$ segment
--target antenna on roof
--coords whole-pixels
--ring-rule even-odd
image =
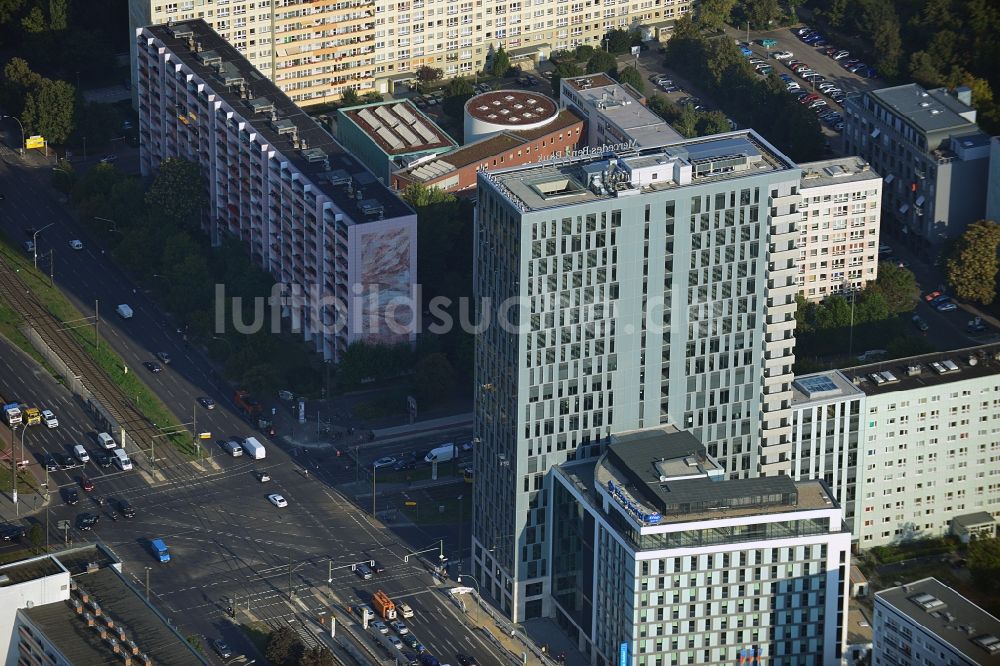
[[[300,146],[302,150],[307,150],[308,148],[308,144],[306,138],[303,137],[300,143]]]
[[[195,49],[195,41],[193,35],[193,34],[188,36],[187,43],[189,51],[194,51]]]
[[[325,157],[323,161],[323,167],[324,171],[329,171],[330,168],[330,164],[329,157]]]

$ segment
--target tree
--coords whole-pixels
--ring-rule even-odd
[[[265,658],[275,666],[290,666],[295,663],[302,651],[302,645],[293,630],[289,627],[280,627],[271,633],[265,651]]]
[[[508,55],[502,46],[493,54],[490,69],[491,73],[498,78],[502,78],[506,76],[511,67],[511,62]]]
[[[208,203],[204,176],[199,165],[179,158],[169,158],[161,163],[154,181],[146,195],[146,202],[151,215],[175,227],[196,230],[200,229],[202,207]]]
[[[560,61],[555,67],[551,80],[553,95],[558,99],[560,92],[562,78],[570,78],[582,75],[584,73],[579,66],[570,62]]]
[[[25,0],[0,0],[0,25],[6,25],[19,13],[25,4]]]
[[[908,312],[914,309],[919,297],[919,286],[912,271],[892,262],[880,262],[876,281],[866,285],[864,292],[879,295],[883,298],[888,311],[894,314]]]
[[[29,92],[37,88],[41,83],[42,77],[33,71],[25,59],[14,57],[4,66],[4,74],[2,90],[2,103],[6,111],[13,115],[20,117],[23,111],[26,98]]]
[[[578,61],[586,61],[590,59],[596,51],[594,47],[586,44],[579,44],[575,50],[575,56]]]
[[[66,29],[68,24],[68,0],[49,0],[49,29],[53,31],[62,31]]]
[[[341,106],[347,107],[357,105],[359,102],[359,97],[356,90],[352,88],[347,88],[342,93],[340,99]]]
[[[472,82],[463,77],[458,77],[449,80],[444,87],[445,98],[442,102],[442,109],[445,114],[453,118],[459,119],[463,116],[465,103],[474,95],[474,90]]]
[[[449,399],[454,390],[455,380],[455,372],[447,357],[442,353],[436,353],[426,356],[417,363],[414,369],[413,382],[414,394],[420,404],[433,405]]]
[[[632,66],[628,66],[621,70],[618,76],[619,83],[630,85],[640,93],[644,93],[645,84],[642,75],[636,67]]]
[[[702,0],[697,6],[697,22],[699,26],[706,29],[717,30],[722,28],[724,24],[729,22],[733,10],[737,4],[737,0]]]
[[[43,11],[40,7],[36,6],[30,9],[27,15],[22,18],[21,25],[25,32],[33,34],[44,32],[46,29],[46,18]]]
[[[620,28],[615,28],[607,32],[604,39],[607,40],[607,50],[613,54],[622,54],[628,52],[632,44],[632,37],[627,30]]]
[[[443,70],[439,68],[435,68],[428,65],[422,65],[416,72],[417,80],[423,83],[430,83],[439,80],[443,77]]]
[[[408,186],[402,193],[402,198],[415,208],[422,208],[436,204],[447,203],[452,203],[458,200],[454,196],[436,187],[429,187],[419,183],[415,183]]]
[[[384,101],[382,93],[375,91],[369,91],[364,94],[361,98],[361,103],[366,104],[378,103]]]
[[[1000,591],[1000,539],[995,538],[971,540],[968,549],[968,567],[974,581],[982,591],[994,594]]]
[[[596,50],[591,56],[586,65],[586,73],[592,74],[597,73],[604,73],[613,74],[617,68],[617,59],[609,53],[603,50]]]
[[[332,653],[326,646],[316,646],[304,652],[302,659],[301,666],[336,666],[336,662]]]
[[[26,134],[39,134],[52,144],[63,144],[72,132],[74,123],[75,89],[65,81],[42,79],[41,84],[34,90],[29,92],[25,99],[25,104],[21,119]]]
[[[768,29],[772,22],[780,19],[782,12],[777,0],[743,0],[743,9],[752,27],[759,29]]]
[[[993,221],[982,220],[971,224],[957,241],[953,252],[947,263],[947,275],[949,283],[955,288],[955,293],[961,298],[986,304],[992,303],[996,296],[996,281],[998,270],[997,250],[1000,245],[1000,224]]]
[[[732,129],[726,116],[720,110],[698,114],[698,119],[696,125],[696,130],[697,136],[706,136],[731,131]]]

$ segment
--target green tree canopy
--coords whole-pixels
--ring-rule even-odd
[[[742,5],[743,11],[752,26],[756,29],[767,30],[773,22],[778,21],[782,15],[782,10],[777,0],[743,0]]]
[[[427,65],[422,65],[416,72],[416,76],[419,81],[426,83],[437,81],[443,77],[443,70],[439,68],[435,68]]]
[[[737,4],[738,0],[701,0],[696,8],[698,25],[704,28],[716,30],[721,28],[730,21],[732,13]]]
[[[436,187],[429,187],[420,183],[413,183],[403,190],[402,197],[408,203],[415,208],[422,208],[436,204],[448,203],[450,204],[458,201],[453,195]]]
[[[985,304],[991,304],[996,296],[996,281],[998,270],[997,250],[1000,245],[1000,224],[993,221],[982,220],[971,224],[957,241],[954,249],[947,263],[947,274],[948,280],[960,298]]]
[[[614,54],[622,54],[628,52],[632,44],[632,36],[627,30],[620,28],[615,28],[607,32],[604,38],[607,42],[607,50]]]
[[[575,50],[575,56],[578,61],[586,61],[590,59],[595,52],[595,48],[593,46],[585,44],[579,44]]]
[[[561,61],[556,64],[551,80],[553,95],[558,99],[560,93],[561,79],[579,76],[584,73],[579,66],[574,63],[565,61]]]
[[[340,99],[341,105],[347,107],[357,105],[360,100],[357,91],[352,88],[347,88],[342,93]]]
[[[445,85],[444,89],[445,97],[442,103],[442,108],[445,113],[453,118],[460,119],[464,112],[464,105],[474,94],[474,90],[472,82],[468,79],[463,77],[456,77],[448,81]]]
[[[292,666],[299,663],[304,648],[293,630],[288,627],[280,627],[271,633],[265,651],[265,656],[268,661],[275,666]]]
[[[508,55],[502,46],[493,54],[490,70],[493,75],[499,78],[505,77],[511,68],[511,62]]]
[[[316,646],[305,651],[302,657],[301,666],[336,666],[336,662],[332,653],[326,646]]]
[[[866,286],[866,291],[881,296],[890,312],[894,314],[908,312],[914,309],[919,297],[919,286],[913,273],[910,269],[899,267],[895,262],[880,262],[876,281]]]
[[[980,539],[970,542],[968,550],[968,567],[975,583],[982,591],[994,594],[1000,592],[1000,539],[993,538],[989,539]]]
[[[196,230],[200,229],[202,207],[208,203],[204,176],[198,164],[179,158],[170,158],[161,163],[152,185],[146,195],[146,202],[151,214],[164,222],[176,227]]]
[[[39,134],[52,144],[64,144],[74,127],[75,92],[74,87],[64,81],[43,79],[38,87],[28,92],[21,118],[26,135]]]
[[[624,68],[619,72],[618,79],[620,83],[630,85],[640,93],[644,93],[645,85],[642,75],[636,67],[630,65]]]
[[[607,51],[601,50],[595,50],[587,62],[586,67],[586,72],[591,74],[596,73],[608,73],[613,74],[617,69],[617,59]]]

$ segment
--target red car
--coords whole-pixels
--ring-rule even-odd
[[[799,103],[804,104],[809,104],[820,99],[820,96],[816,94],[810,94],[805,97],[799,100]]]
[[[81,477],[81,485],[82,489],[86,492],[90,492],[94,490],[95,486],[94,482],[87,477]]]
[[[936,298],[942,295],[942,292],[938,291],[934,291],[924,296],[926,302],[931,302]]]

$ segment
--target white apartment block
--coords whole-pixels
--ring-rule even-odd
[[[839,663],[845,643],[851,539],[834,496],[822,481],[793,481],[787,476],[731,480],[693,435],[667,428],[617,435],[599,460],[568,462],[554,468],[552,497],[553,563],[551,576],[557,623],[573,638],[595,666],[728,665],[744,662],[785,666],[813,664],[817,666]]]
[[[846,524],[853,531],[854,523],[859,442],[863,436],[865,405],[865,393],[840,371],[835,370],[797,377],[792,384],[792,433],[791,476],[795,479],[822,479],[829,487],[844,510]]]
[[[872,650],[870,664],[874,666],[1000,666],[1000,620],[954,590],[934,578],[927,578],[915,582],[880,591],[875,595]]]
[[[373,0],[129,0],[129,20],[132,35],[145,26],[202,19],[295,102],[302,106],[336,100],[348,88],[362,93],[374,90],[376,6]],[[136,51],[134,40],[131,46],[132,84],[134,103],[137,95]]]
[[[882,177],[870,169],[868,163],[857,157],[844,157],[799,165],[803,170],[800,208],[803,214],[798,241],[798,272],[796,280],[800,293],[810,300],[821,300],[829,295],[862,288],[877,277],[882,187]]]
[[[130,28],[134,31],[149,25],[202,18],[301,106],[338,100],[344,90],[392,92],[395,84],[414,80],[415,74],[423,65],[442,69],[445,77],[470,76],[482,70],[492,49],[503,47],[515,62],[524,59],[545,60],[553,50],[571,49],[582,43],[599,48],[603,37],[610,29],[640,27],[650,36],[671,29],[673,22],[691,10],[693,0],[500,0],[174,0],[129,0]],[[133,91],[136,80],[133,49]]]
[[[270,273],[282,287],[282,304],[292,323],[325,359],[336,361],[351,341],[402,343],[413,341],[412,314],[403,303],[412,304],[416,274],[416,214],[338,143],[200,19],[187,22],[143,28],[138,36],[140,165],[143,175],[152,175],[163,161],[174,156],[201,164],[210,191],[205,221],[214,241],[225,233],[244,242],[252,260]]]
[[[865,393],[863,435],[859,448],[854,532],[860,547],[866,549],[914,538],[946,535],[954,517],[983,512],[1000,518],[1000,345],[995,344],[957,351],[933,354],[847,369],[842,372]]]

